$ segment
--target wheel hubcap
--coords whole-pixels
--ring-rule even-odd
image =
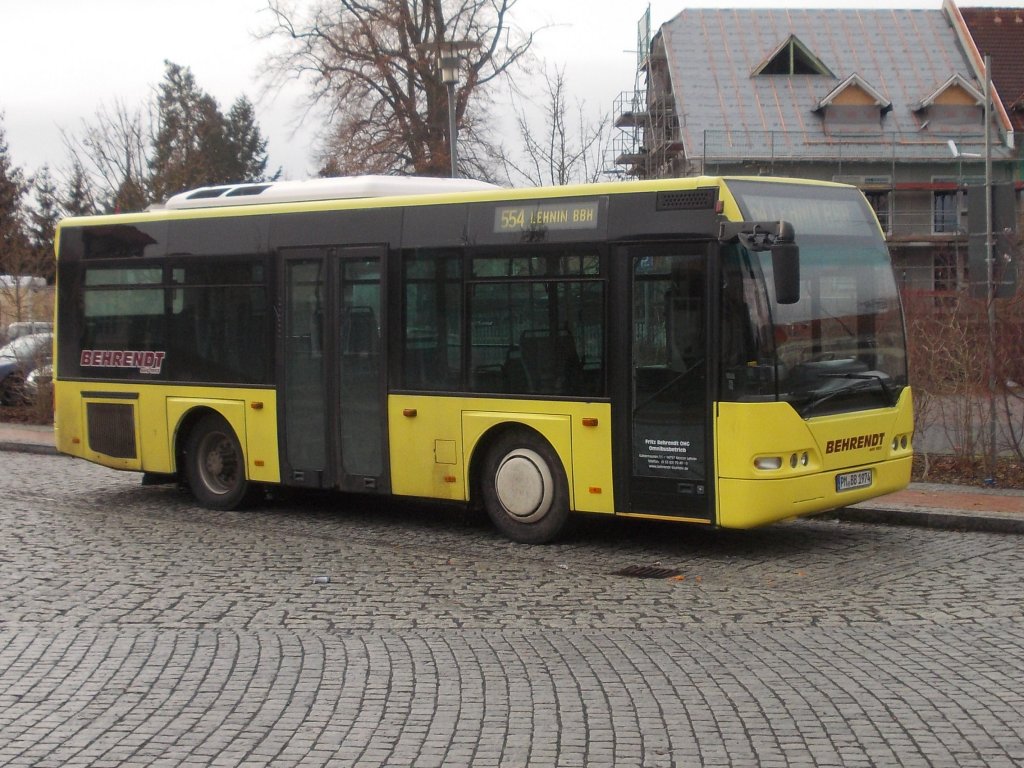
[[[542,518],[549,510],[551,505],[553,484],[551,473],[544,459],[534,451],[527,449],[516,449],[507,454],[497,468],[494,485],[497,497],[505,511],[519,522],[533,522]]]

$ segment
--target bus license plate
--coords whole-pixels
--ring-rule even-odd
[[[864,470],[862,471],[851,472],[837,475],[835,479],[836,491],[841,492],[870,487],[872,484],[872,470]]]

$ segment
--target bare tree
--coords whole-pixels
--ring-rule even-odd
[[[490,86],[522,62],[534,39],[511,26],[510,13],[518,0],[323,0],[304,18],[282,0],[269,0],[274,25],[263,36],[285,40],[285,48],[267,62],[268,87],[277,88],[289,79],[307,80],[311,88],[306,111],[323,111],[328,126],[321,140],[320,161],[324,171],[334,173],[398,173],[444,176],[450,171],[447,88],[442,80],[437,58],[441,42],[470,41],[476,46],[462,53],[461,77],[456,92],[456,120],[458,128],[460,169],[468,175],[487,177],[491,170],[490,121],[486,120]]]
[[[502,167],[510,183],[514,185],[526,183],[535,186],[593,182],[597,181],[604,175],[602,160],[606,153],[608,114],[603,115],[592,121],[587,118],[584,102],[577,102],[571,110],[564,68],[544,68],[544,91],[541,97],[543,107],[540,116],[531,118],[526,107],[513,99],[520,144],[518,152],[503,146],[501,154]]]
[[[151,203],[188,188],[233,182],[264,180],[267,161],[266,142],[260,131],[250,102],[243,96],[237,99],[226,116],[211,95],[201,89],[189,68],[165,60],[165,74],[153,97],[134,110],[121,101],[99,107],[91,121],[83,121],[80,134],[63,133],[70,161],[64,184],[75,199],[74,209],[89,213],[93,207],[108,212],[140,211]]]
[[[124,102],[118,101],[111,107],[103,105],[98,108],[91,123],[84,121],[82,133],[77,136],[64,132],[63,139],[73,164],[85,170],[91,180],[101,207],[108,211],[140,211],[151,202],[147,179],[150,156],[149,115],[142,107],[131,111]]]

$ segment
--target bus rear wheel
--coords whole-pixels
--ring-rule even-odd
[[[547,543],[555,539],[563,532],[569,515],[568,491],[565,473],[556,453],[543,438],[525,430],[514,430],[503,435],[489,450],[483,467],[482,484],[482,495],[486,511],[497,529],[513,541],[531,544]]]
[[[203,507],[220,510],[232,510],[244,505],[251,495],[251,484],[246,480],[244,458],[241,446],[233,430],[224,418],[216,414],[209,414],[202,417],[192,430],[187,441],[185,465],[186,480],[193,495]]]

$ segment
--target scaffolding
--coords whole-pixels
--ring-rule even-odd
[[[668,79],[664,54],[652,46],[650,11],[649,5],[637,26],[637,63],[633,90],[619,93],[613,105],[614,123],[617,133],[612,141],[611,165],[620,169],[619,173],[627,177],[643,179],[685,175],[677,162],[684,150],[679,135],[679,120]]]

